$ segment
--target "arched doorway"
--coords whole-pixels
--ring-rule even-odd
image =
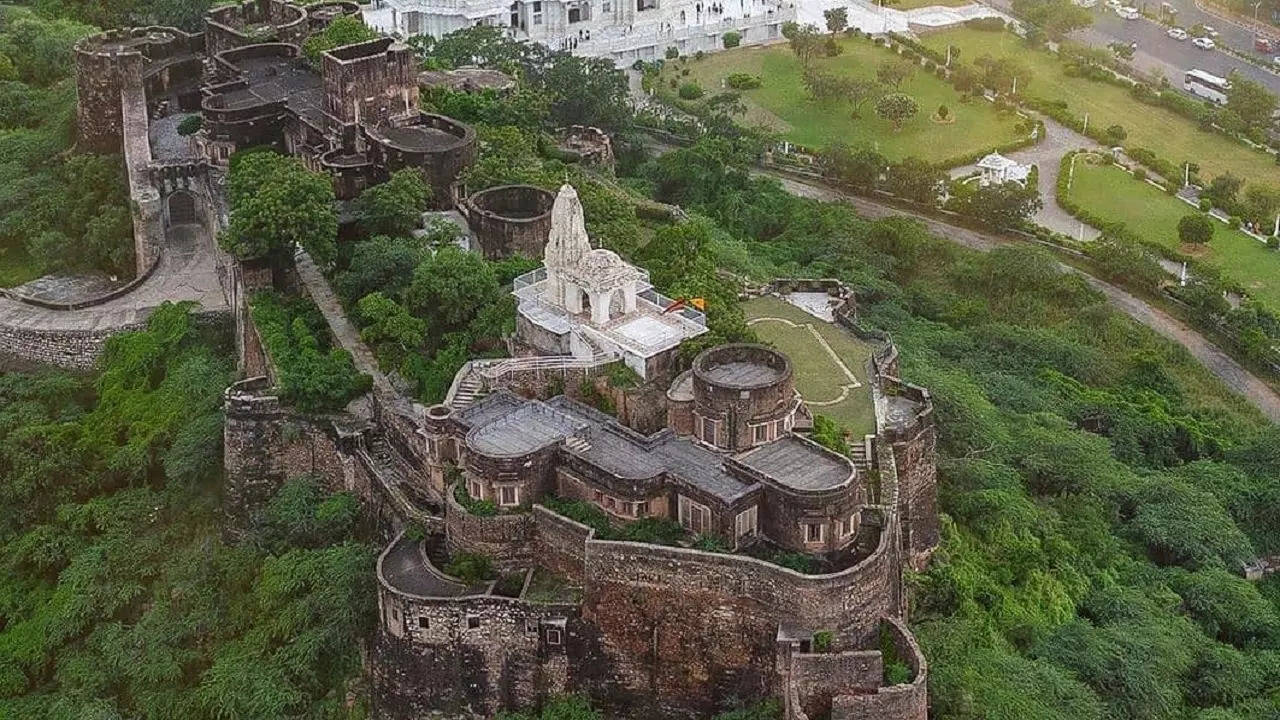
[[[168,221],[170,225],[194,223],[198,222],[195,196],[188,191],[182,190],[170,194],[168,201]]]

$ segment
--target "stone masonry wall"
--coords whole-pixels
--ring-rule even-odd
[[[247,391],[242,383],[228,388],[224,405],[224,462],[225,474],[223,506],[231,531],[248,527],[256,514],[288,478],[307,473],[315,473],[330,492],[346,490],[346,471],[339,453],[337,433],[331,420],[298,416],[281,405],[278,398],[264,394],[251,387]]]
[[[585,581],[586,542],[594,532],[586,526],[547,510],[540,506],[535,506],[532,511],[535,530],[533,552],[539,566],[569,579],[572,583],[580,584]]]
[[[590,541],[587,545],[584,617],[600,630],[614,683],[600,700],[627,706],[630,717],[711,714],[724,697],[762,697],[774,692],[775,635],[783,621],[814,629],[832,628],[856,641],[870,637],[882,615],[896,612],[899,572],[885,539],[869,559],[837,575],[806,576],[751,558],[619,542]]]
[[[575,605],[540,605],[509,598],[486,596],[434,599],[413,597],[391,592],[384,585],[379,598],[380,627],[374,642],[370,668],[376,717],[392,720],[412,720],[432,716],[432,711],[491,714],[500,709],[528,708],[549,696],[568,691],[570,679],[569,657],[591,657],[593,634],[579,623]],[[548,628],[561,632],[557,645],[548,636]]]
[[[528,567],[532,564],[534,522],[531,513],[517,513],[482,517],[471,514],[459,505],[450,490],[446,494],[445,530],[447,547],[450,554],[467,553],[480,554],[489,557],[497,568],[504,570]]]
[[[791,656],[790,680],[796,687],[803,710],[809,717],[830,717],[834,697],[842,694],[865,693],[874,693],[880,688],[883,678],[883,658],[879,649],[840,652],[798,653]]]
[[[905,660],[912,672],[911,683],[880,688],[872,694],[839,695],[832,699],[831,720],[928,720],[927,680],[928,672],[927,663],[914,638],[900,621],[894,618],[885,618],[897,655]]]

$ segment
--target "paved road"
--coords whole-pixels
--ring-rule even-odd
[[[1280,423],[1280,395],[1234,360],[1230,356],[1186,324],[1118,287],[1082,272],[1068,265],[1060,264],[1064,270],[1081,274],[1090,285],[1101,292],[1111,304],[1138,322],[1184,347],[1213,374],[1275,422]],[[908,216],[920,221],[933,233],[970,248],[986,251],[998,246],[1017,242],[970,229],[954,226],[936,219],[892,207],[864,197],[846,194],[821,185],[812,184],[787,176],[762,173],[778,179],[786,190],[794,194],[828,201],[842,201],[852,205],[859,214],[873,219],[891,216]]]
[[[1105,7],[1103,0],[1099,0],[1099,5],[1092,10],[1094,21],[1092,27],[1073,33],[1071,39],[1096,47],[1105,47],[1112,42],[1137,42],[1139,46],[1131,63],[1140,70],[1150,73],[1160,72],[1180,90],[1182,75],[1187,69],[1197,68],[1225,77],[1233,68],[1280,94],[1280,75],[1274,74],[1219,51],[1204,51],[1193,46],[1189,40],[1178,41],[1168,37],[1164,26],[1146,19],[1124,20]],[[1178,9],[1177,24],[1185,28],[1198,24],[1210,25],[1220,32],[1218,42],[1269,61],[1269,57],[1253,52],[1253,31],[1219,20],[1197,9],[1193,0],[1169,0]],[[987,4],[1010,13],[1011,0],[984,0]],[[1145,4],[1149,10],[1158,11],[1160,0],[1144,0],[1133,3],[1140,8]],[[1272,54],[1280,55],[1279,48]]]
[[[67,311],[44,309],[0,296],[0,325],[43,330],[103,330],[132,326],[146,318],[150,311],[165,301],[193,301],[205,310],[220,310],[228,307],[218,278],[212,241],[201,224],[177,225],[170,229],[160,263],[152,275],[130,293],[97,306]]]
[[[1034,145],[1004,154],[1026,165],[1036,165],[1039,169],[1038,187],[1042,200],[1042,209],[1032,218],[1037,224],[1081,241],[1093,240],[1100,234],[1098,230],[1082,223],[1063,210],[1056,202],[1057,181],[1062,157],[1070,150],[1098,147],[1093,140],[1072,130],[1048,117],[1040,116],[1045,123],[1046,137]],[[962,176],[976,169],[975,164],[952,169],[949,174],[954,178]]]

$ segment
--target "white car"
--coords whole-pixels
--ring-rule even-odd
[[[1213,38],[1217,38],[1221,34],[1212,27],[1213,26],[1204,25],[1203,28],[1208,37]]]
[[[1215,47],[1215,43],[1211,38],[1205,37],[1198,37],[1191,42],[1197,47],[1204,50],[1213,50]]]
[[[1167,32],[1168,37],[1172,38],[1179,41],[1184,41],[1188,39],[1189,35],[1186,30],[1178,27],[1172,27]]]
[[[1122,0],[1106,0],[1106,6],[1113,10],[1118,10],[1123,5]]]
[[[1127,20],[1135,20],[1140,17],[1140,13],[1137,8],[1129,6],[1121,7],[1115,10],[1116,14],[1120,17]]]

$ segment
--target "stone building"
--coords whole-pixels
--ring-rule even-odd
[[[643,307],[640,271],[590,248],[571,187],[556,196],[543,271],[516,292],[523,321],[511,343],[526,355],[466,363],[443,404],[422,408],[376,380],[363,417],[305,418],[292,415],[271,393],[272,363],[263,360],[265,377],[238,382],[226,395],[227,514],[233,525],[247,522],[285,477],[307,471],[359,496],[384,546],[376,567],[379,618],[367,655],[374,716],[384,720],[473,716],[532,706],[557,693],[584,693],[613,716],[642,719],[706,717],[739,700],[780,699],[787,720],[926,720],[928,664],[905,624],[908,603],[903,570],[923,567],[938,541],[933,405],[927,391],[899,381],[897,348],[882,335],[867,367],[876,427],[846,458],[807,438],[812,423],[788,356],[758,344],[728,344],[705,349],[681,373],[674,354],[641,382],[661,386],[667,427],[644,433],[576,398],[572,387],[603,379],[628,359],[616,348],[586,357],[564,352],[555,332],[607,336],[615,319],[670,318],[662,301]],[[469,554],[488,557],[494,576],[466,580],[447,574],[448,560]],[[844,287],[831,288],[838,318],[848,318],[853,296]],[[574,521],[584,512],[608,519],[608,527]],[[656,527],[661,535],[628,535],[629,531]],[[604,268],[603,283],[589,276],[591,268]]]

